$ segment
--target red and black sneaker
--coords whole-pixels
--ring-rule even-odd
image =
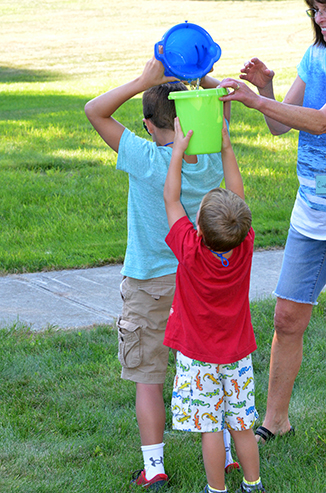
[[[165,474],[159,474],[153,477],[152,479],[148,480],[147,479],[145,475],[145,470],[138,470],[133,473],[133,478],[132,476],[131,484],[135,484],[141,486],[146,489],[153,491],[159,491],[162,487],[166,485],[168,481],[168,476]]]
[[[237,462],[234,462],[230,463],[225,467],[225,471],[227,474],[231,472],[231,471],[235,469],[239,471],[240,469],[239,463]]]

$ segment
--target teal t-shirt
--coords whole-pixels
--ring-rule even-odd
[[[124,171],[129,175],[128,210],[128,238],[124,264],[121,273],[126,276],[138,279],[149,279],[175,273],[178,263],[174,255],[165,242],[165,238],[169,230],[163,196],[164,184],[172,153],[172,149],[168,147],[162,147],[137,136],[126,128],[121,138],[118,152],[117,169]],[[223,175],[221,155],[217,154],[198,155],[197,164],[189,164],[183,161],[182,172],[182,180],[181,201],[190,220],[195,225],[197,211],[204,195],[210,190],[220,185]]]

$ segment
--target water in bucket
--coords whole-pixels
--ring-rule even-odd
[[[181,127],[185,135],[189,130],[193,130],[193,134],[185,152],[187,155],[215,153],[221,151],[222,139],[223,115],[223,102],[218,98],[227,94],[226,88],[216,88],[214,89],[183,91],[176,91],[170,92],[168,98],[175,101],[176,113],[180,120]]]

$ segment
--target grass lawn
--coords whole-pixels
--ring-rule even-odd
[[[187,19],[204,27],[222,48],[222,58],[215,64],[214,75],[221,79],[227,76],[237,76],[244,61],[253,56],[259,57],[276,71],[275,84],[277,97],[282,98],[296,74],[296,66],[312,39],[312,35],[303,0],[247,1],[135,0],[109,1],[87,0],[55,0],[39,1],[21,0],[17,2],[0,2],[2,25],[0,36],[0,160],[1,182],[0,209],[0,273],[17,272],[96,266],[123,260],[126,244],[126,208],[128,180],[124,173],[115,171],[116,156],[100,139],[84,115],[84,104],[91,98],[139,74],[148,58],[152,56],[154,45],[170,27]],[[270,135],[260,114],[234,102],[232,111],[231,136],[244,180],[247,200],[253,212],[253,224],[256,231],[256,247],[284,247],[291,209],[297,189],[296,162],[297,131],[277,138]],[[142,137],[147,137],[141,125],[142,114],[140,97],[136,97],[118,110],[116,117]]]
[[[135,384],[120,379],[120,365],[117,359],[117,336],[115,328],[103,326],[87,331],[50,331],[43,333],[32,333],[26,328],[1,329],[0,362],[1,387],[0,410],[0,491],[7,493],[128,493],[131,472],[143,466],[134,406]],[[324,336],[326,297],[324,293],[315,309],[306,335],[303,363],[294,387],[290,408],[291,421],[296,430],[296,437],[278,439],[260,448],[261,474],[267,491],[275,493],[325,493],[326,460],[325,373],[326,344]],[[174,366],[171,356],[164,394],[167,416],[165,435],[165,468],[171,479],[170,492],[199,493],[205,485],[205,475],[201,455],[200,434],[172,432],[170,406]],[[252,317],[259,349],[253,354],[256,382],[256,406],[262,418],[265,412],[274,300],[252,303]],[[226,477],[230,493],[234,493],[243,477],[236,471]]]

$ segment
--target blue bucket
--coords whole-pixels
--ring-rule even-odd
[[[186,22],[176,25],[166,32],[161,41],[155,44],[154,49],[155,58],[161,62],[165,68],[165,75],[175,77],[181,80],[192,81],[203,77],[210,72],[215,62],[218,61],[221,55],[221,49],[219,45],[215,43],[207,31],[195,24]]]

